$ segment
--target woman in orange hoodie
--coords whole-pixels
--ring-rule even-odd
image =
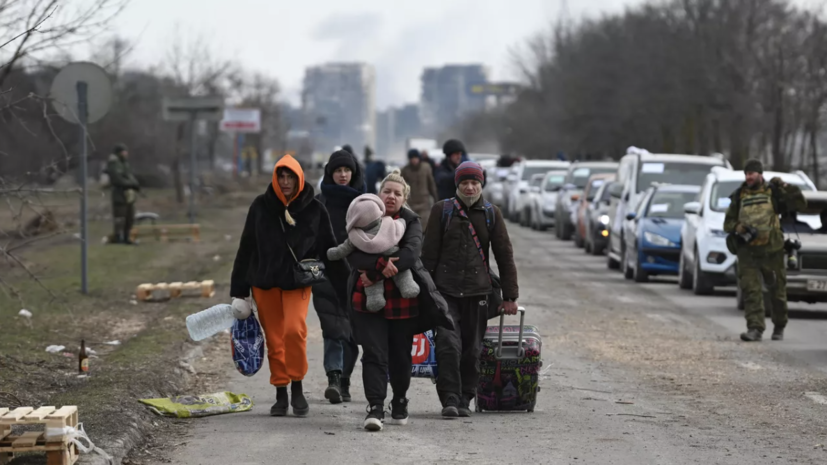
[[[297,263],[307,259],[321,259],[325,265],[325,273],[341,301],[346,301],[346,288],[350,270],[344,262],[328,261],[326,251],[337,244],[327,210],[314,196],[313,187],[305,182],[303,170],[293,157],[286,155],[276,163],[271,183],[265,192],[254,200],[249,210],[231,276],[231,295],[234,307],[242,313],[250,309],[250,294],[257,304],[259,317],[265,335],[271,376],[270,381],[277,389],[276,402],[271,408],[270,415],[283,416],[287,414],[288,406],[292,406],[294,415],[305,416],[309,411],[309,406],[303,394],[302,381],[308,370],[306,347],[307,330],[306,319],[311,296],[311,287],[297,282],[294,272]],[[288,397],[287,385],[291,385],[292,401]]]

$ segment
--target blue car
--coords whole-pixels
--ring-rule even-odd
[[[650,275],[677,275],[679,271],[679,263],[681,248],[681,229],[685,220],[684,205],[689,202],[695,201],[700,192],[700,186],[676,185],[660,185],[648,189],[633,212],[628,213],[624,234],[625,240],[621,262],[625,279],[633,279],[637,282],[647,282]]]

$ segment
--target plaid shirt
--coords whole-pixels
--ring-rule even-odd
[[[384,295],[386,302],[384,309],[377,312],[369,312],[366,308],[366,300],[365,287],[361,279],[357,278],[356,282],[356,286],[352,296],[352,303],[354,311],[365,313],[377,313],[384,312],[385,319],[408,319],[418,316],[418,298],[407,299],[402,297],[400,292],[393,279],[385,279],[381,272],[387,264],[387,260],[381,256],[377,261],[375,274],[379,277],[374,278],[374,273],[367,273],[369,278],[374,281],[382,280],[384,284]]]

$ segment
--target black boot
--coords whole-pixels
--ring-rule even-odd
[[[337,404],[342,402],[341,381],[341,372],[336,370],[327,373],[328,381],[328,386],[325,391],[325,398],[329,400],[331,404]]]
[[[293,414],[297,416],[306,416],[309,412],[309,405],[303,393],[302,381],[293,381],[291,384],[291,390],[292,398],[291,405],[293,409]]]
[[[351,402],[351,395],[349,391],[350,385],[350,377],[342,377],[340,380],[340,389],[341,397],[343,402]]]
[[[458,397],[453,394],[449,394],[446,399],[444,406],[441,413],[443,417],[454,418],[459,416],[458,409],[460,402]]]
[[[275,404],[271,407],[270,412],[270,416],[286,416],[289,403],[287,388],[285,387],[277,387],[277,400]]]
[[[463,395],[461,399],[460,398],[460,403],[458,407],[458,413],[459,417],[470,417],[472,413],[470,409],[470,402],[473,398],[473,396]]]
[[[784,339],[784,331],[785,327],[779,327],[775,326],[771,338],[771,340],[776,341],[780,341]]]
[[[757,329],[749,329],[748,331],[740,335],[742,341],[749,342],[756,342],[761,341],[762,337],[762,332]]]

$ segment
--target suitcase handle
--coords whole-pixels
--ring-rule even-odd
[[[518,360],[524,358],[525,350],[523,346],[523,336],[525,312],[525,307],[518,307],[518,311],[520,314],[520,320],[518,342],[517,347],[503,347],[503,338],[504,320],[505,314],[500,311],[500,318],[498,336],[498,343],[495,355],[497,359],[504,360],[510,360],[514,359]]]

